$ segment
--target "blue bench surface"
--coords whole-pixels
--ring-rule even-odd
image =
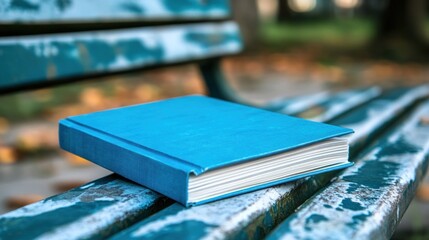
[[[272,232],[268,239],[307,239],[311,238],[326,239],[389,239],[405,211],[413,198],[419,182],[423,177],[428,166],[429,160],[429,124],[423,119],[429,119],[429,101],[426,100],[413,111],[394,131],[390,131],[382,137],[361,156],[355,159],[356,164],[342,173],[329,185],[308,200]]]
[[[373,179],[392,172],[387,165],[380,166],[380,172],[375,172],[372,178],[369,167],[362,167],[362,162],[369,161],[357,153],[364,148],[372,151],[366,146],[377,138],[375,149],[388,149],[390,143],[382,139],[399,138],[384,136],[398,136],[406,132],[411,136],[425,127],[416,122],[427,107],[427,103],[419,104],[420,100],[428,96],[429,92],[428,85],[418,88],[400,89],[383,93],[376,98],[373,91],[357,90],[353,98],[367,98],[358,105],[353,105],[346,111],[341,111],[328,122],[354,128],[356,133],[350,141],[353,159],[357,164],[339,175],[336,181],[330,183],[339,173],[328,173],[219,201],[188,209],[150,190],[126,180],[116,175],[109,176],[56,196],[11,212],[0,217],[0,236],[21,239],[40,237],[60,238],[65,235],[74,239],[82,238],[99,239],[109,236],[115,238],[145,238],[168,239],[179,236],[184,239],[217,238],[258,239],[271,233],[270,238],[296,237],[307,229],[306,225],[290,225],[290,222],[307,220],[307,225],[316,232],[326,228],[311,228],[319,223],[329,224],[333,232],[348,232],[338,223],[333,223],[336,215],[349,211],[344,218],[353,219],[363,211],[374,211],[372,215],[377,216],[378,209],[384,213],[396,214],[400,216],[412,197],[419,177],[414,180],[415,184],[406,184],[396,189],[398,195],[406,192],[408,202],[399,204],[402,210],[396,211],[395,206],[386,204],[382,209],[377,204],[383,201],[374,198],[385,195],[372,195],[372,198],[366,199],[365,191],[371,191],[364,184]],[[429,137],[424,134],[419,134],[419,145],[412,146],[419,150],[409,155],[410,149],[392,146],[396,154],[406,154],[411,160],[415,159],[416,164],[405,164],[409,167],[402,171],[398,170],[397,174],[419,172],[418,176],[422,175],[424,168],[424,161],[418,162],[428,151],[427,147],[423,148],[418,147],[429,143]],[[355,185],[347,184],[341,199],[335,193],[337,184],[343,184],[343,176],[354,176],[358,192],[346,191]],[[383,131],[401,116],[406,116],[405,123],[389,135],[390,131]],[[318,104],[325,107],[319,116],[339,108],[337,104],[326,104],[323,100]],[[312,203],[321,209],[320,219],[311,215],[314,211]],[[345,93],[331,94],[331,99],[342,99]],[[418,104],[416,112],[410,115],[405,111]],[[390,227],[383,236],[392,235],[394,227]],[[357,229],[350,225],[349,233],[356,233]],[[362,224],[370,217],[362,218]],[[349,226],[345,220],[342,226]],[[326,197],[327,203],[320,201]],[[361,178],[355,174],[361,172]],[[335,211],[331,218],[330,211]],[[325,187],[321,193],[317,191]],[[278,229],[272,232],[278,224]]]

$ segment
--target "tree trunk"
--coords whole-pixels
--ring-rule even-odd
[[[278,23],[283,23],[289,21],[291,17],[292,11],[290,8],[287,0],[278,0],[277,12],[276,19]]]
[[[406,42],[417,47],[428,47],[429,43],[424,27],[426,15],[427,0],[389,0],[385,9],[382,13],[378,26],[376,38],[376,41],[381,42],[385,42],[394,39]]]
[[[233,12],[233,16],[240,26],[241,33],[243,37],[246,48],[247,49],[251,48],[256,47],[259,41],[259,20],[258,9],[256,0],[233,0],[231,1]]]

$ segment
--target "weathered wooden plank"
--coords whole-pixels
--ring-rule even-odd
[[[329,121],[336,117],[337,117],[353,108],[358,106],[373,99],[381,94],[381,89],[378,87],[370,87],[372,88],[367,88],[355,90],[351,90],[337,93],[324,101],[320,104],[298,114],[299,117],[308,118],[315,121],[319,121],[324,122]]]
[[[3,68],[0,72],[0,90],[35,83],[47,83],[67,78],[111,72],[128,70],[164,64],[195,60],[236,53],[241,50],[242,45],[238,28],[234,22],[219,23],[192,24],[177,26],[170,26],[139,28],[124,30],[106,31],[18,37],[10,38],[0,38],[0,64]]]
[[[228,17],[230,14],[229,0],[189,0],[185,1],[167,0],[90,0],[5,0],[0,0],[0,24],[8,24],[17,22],[21,24],[48,23],[66,23],[97,22],[132,21],[139,21],[143,20],[150,21],[188,19],[216,19]]]
[[[268,103],[265,108],[272,111],[275,111],[290,115],[294,115],[307,110],[310,108],[322,103],[322,102],[327,100],[330,96],[330,92],[321,92],[309,95],[288,98],[283,98],[274,100]]]
[[[304,96],[295,97],[288,99],[280,99],[272,101],[265,107],[269,110],[291,115],[296,115],[299,117],[306,118],[317,121],[329,121],[347,111],[374,98],[381,94],[381,89],[378,87],[373,87],[369,88],[359,89],[354,90],[344,91],[336,93],[324,92],[320,92],[315,94]]]
[[[128,182],[116,176],[111,176],[109,181],[101,180],[91,186],[85,186],[15,211],[0,217],[0,239],[4,236],[12,236],[19,239],[32,238],[42,236],[59,237],[71,230],[69,238],[94,238],[107,236],[134,223],[136,219],[141,219],[168,204],[152,191]],[[311,179],[307,181],[299,181],[251,193],[190,209],[182,209],[181,205],[176,204],[164,211],[149,218],[153,222],[170,227],[163,230],[178,230],[169,233],[180,233],[187,234],[193,231],[194,235],[184,235],[189,238],[205,236],[203,234],[211,234],[208,236],[235,236],[239,238],[254,237],[256,238],[265,234],[274,227],[276,223],[283,219],[297,206],[309,197],[307,193],[314,192],[321,184],[319,179]],[[395,110],[399,108],[395,103],[401,103],[403,109],[413,102],[402,100],[412,95],[414,100],[422,96],[425,91],[408,90],[401,93],[395,93],[396,98],[391,95],[384,96],[380,101],[389,101]],[[360,124],[368,132],[370,127],[377,128],[381,126],[376,124],[365,125],[370,119],[361,118],[353,123]],[[49,228],[37,228],[43,221]],[[66,218],[57,219],[58,214],[69,216]],[[153,194],[157,196],[148,201],[147,196]],[[102,205],[110,203],[106,200],[113,198],[112,205]],[[154,231],[155,236],[163,231]],[[198,226],[198,232],[191,226]],[[80,226],[79,231],[75,230],[75,226]],[[199,220],[198,216],[207,218]],[[170,222],[164,219],[174,219]],[[387,119],[380,119],[381,123]],[[162,218],[163,214],[169,217]],[[122,192],[128,192],[124,196]],[[158,200],[161,206],[157,205]],[[389,111],[389,107],[384,110]],[[300,192],[299,196],[295,192]]]
[[[322,191],[305,202],[297,211],[278,226],[267,239],[389,239],[415,194],[417,186],[427,169],[429,161],[429,124],[420,120],[429,118],[429,101],[426,101],[394,131],[390,132],[369,149],[367,154],[357,159],[357,164],[343,172],[338,178]]]
[[[197,239],[201,238],[214,239],[223,238],[252,239],[258,239],[264,236],[271,230],[283,219],[290,214],[301,204],[323,186],[328,183],[335,173],[328,173],[298,181],[273,187],[195,207],[187,209],[178,204],[174,204],[121,232],[114,236],[113,239],[145,238],[167,239],[179,236],[183,239]],[[412,89],[394,92],[383,96],[377,100],[378,104],[370,104],[357,108],[356,112],[362,114],[357,118],[353,118],[353,111],[338,120],[345,119],[354,124],[358,136],[351,139],[351,148],[361,147],[361,142],[392,120],[397,117],[397,113],[413,104],[416,100],[428,94],[428,87]],[[392,114],[382,114],[376,118],[370,113],[380,110],[381,104],[385,111]]]
[[[337,118],[329,122],[333,124],[347,127],[353,129],[361,129],[360,131],[356,131],[348,140],[355,143],[355,148],[351,151],[358,151],[362,145],[364,145],[372,140],[375,135],[382,130],[383,126],[388,126],[388,123],[396,119],[399,114],[414,104],[417,100],[428,96],[429,92],[429,85],[423,85],[416,88],[402,88],[390,91],[389,93],[385,94],[380,98],[370,102],[363,108],[358,108],[354,111],[344,114],[341,118]],[[362,119],[368,119],[368,121],[362,122]],[[369,131],[372,129],[376,129],[379,131]]]
[[[102,239],[126,227],[160,209],[169,205],[171,200],[141,186],[133,183],[116,175],[110,175],[64,193],[27,206],[0,216],[0,239],[33,239],[37,238],[58,239],[85,239],[89,238],[94,239]]]

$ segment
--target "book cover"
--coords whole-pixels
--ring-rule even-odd
[[[228,168],[289,152],[298,151],[300,162],[306,162],[305,147],[352,133],[351,129],[315,122],[203,96],[187,96],[69,117],[60,121],[59,135],[60,145],[63,149],[80,156],[123,176],[169,197],[187,206],[199,204],[281,183],[325,171],[346,167],[350,165],[347,160],[348,148],[341,147],[342,163],[329,164],[325,167],[307,170],[304,165],[303,171],[293,176],[273,178],[265,173],[270,180],[246,186],[246,178],[238,180],[236,176],[230,175],[237,171],[246,171],[241,169]],[[228,169],[229,173],[225,175],[227,183],[233,188],[223,193],[219,186],[214,186],[212,182],[217,180],[211,176],[223,169]],[[199,196],[197,200],[189,199],[189,183],[199,176],[208,177],[202,181],[194,184],[192,188],[208,194],[206,198]],[[245,169],[261,171],[262,167],[249,166]],[[209,195],[211,188],[217,189],[217,195]],[[234,188],[235,180],[245,187]],[[260,164],[269,164],[274,160],[264,160]],[[332,143],[323,143],[327,146],[338,147]],[[295,166],[292,159],[288,166]]]

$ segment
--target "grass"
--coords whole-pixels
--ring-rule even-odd
[[[337,48],[352,48],[361,46],[369,40],[373,34],[375,22],[370,19],[326,19],[326,20],[284,23],[280,24],[273,22],[266,22],[262,24],[262,38],[266,46],[285,48],[285,46],[294,47],[297,45],[314,45],[329,46]]]

